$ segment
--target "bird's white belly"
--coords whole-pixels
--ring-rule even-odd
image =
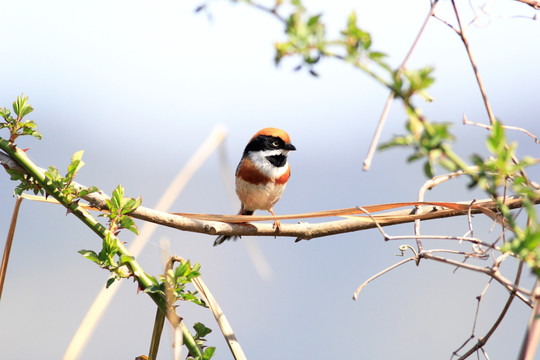
[[[245,181],[240,178],[236,178],[236,191],[239,198],[242,203],[245,210],[270,210],[279,199],[281,196],[285,188],[285,184],[280,184],[276,185],[275,183],[271,182],[267,184],[258,184],[256,185]]]

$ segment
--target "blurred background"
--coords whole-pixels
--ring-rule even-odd
[[[175,202],[172,211],[235,214],[240,203],[231,204],[227,188],[247,140],[262,127],[273,126],[286,129],[298,150],[289,156],[293,173],[283,197],[274,209],[278,215],[400,201],[414,201],[425,179],[421,163],[405,163],[410,151],[391,150],[377,153],[370,171],[360,169],[389,91],[355,69],[332,60],[322,60],[316,78],[303,71],[294,73],[295,59],[274,67],[274,43],[284,39],[282,24],[272,17],[247,6],[226,1],[211,1],[205,13],[195,14],[198,1],[25,1],[2,2],[0,32],[2,41],[0,106],[7,107],[23,92],[35,110],[28,118],[36,121],[44,140],[22,138],[18,143],[40,167],[55,165],[64,173],[74,151],[85,150],[83,167],[76,181],[110,193],[120,183],[128,196],[142,196],[144,206],[154,207],[166,187],[218,123],[229,131],[224,145],[230,170],[229,179],[223,179],[218,152],[211,155]],[[378,230],[371,230],[295,243],[291,238],[248,238],[213,248],[214,237],[161,228],[154,234],[138,259],[148,274],[161,274],[160,240],[169,239],[172,252],[201,265],[202,276],[228,318],[248,359],[448,359],[471,334],[477,301],[488,281],[486,276],[423,260],[418,268],[410,262],[367,285],[356,302],[350,298],[357,287],[370,276],[403,259],[395,256],[402,242],[384,242]],[[76,252],[81,249],[100,250],[101,240],[60,206],[23,201],[0,307],[0,346],[3,359],[61,358],[90,305],[107,281],[108,274]],[[457,2],[467,22],[477,12],[479,20],[468,28],[469,40],[496,116],[506,123],[540,134],[540,67],[540,22],[531,20],[538,12],[518,2],[501,0]],[[432,18],[408,65],[413,68],[434,65],[436,82],[429,90],[435,101],[419,105],[430,120],[454,122],[455,150],[467,159],[472,153],[485,154],[485,129],[460,124],[465,113],[471,122],[489,122],[465,49],[458,36],[443,23]],[[374,48],[387,53],[395,67],[402,61],[429,10],[429,1],[304,1],[310,13],[322,13],[329,34],[338,34],[351,10],[356,10],[359,26],[372,34]],[[148,352],[155,312],[154,303],[131,282],[125,280],[84,351],[80,359],[131,359]],[[485,349],[492,360],[517,357],[531,310],[517,299]],[[178,310],[190,328],[196,320],[215,330],[207,337],[209,346],[217,346],[215,359],[231,359],[230,352],[210,312],[191,304],[181,304]],[[483,336],[497,318],[508,296],[501,286],[493,282],[482,298],[475,335]],[[465,178],[431,190],[425,199],[437,201],[463,201],[485,197],[483,193],[467,190]],[[8,174],[0,175],[0,238],[5,239],[15,200]],[[465,217],[423,223],[424,234],[464,235],[468,229]],[[381,141],[403,132],[405,115],[398,101],[391,110]],[[521,132],[508,132],[508,137],[519,142],[518,155],[540,156],[539,145]],[[475,216],[475,236],[491,241],[501,232],[481,216]],[[260,275],[249,255],[247,244],[259,246],[271,272]],[[440,2],[437,15],[455,23],[449,2]],[[413,234],[412,224],[386,228],[390,235]],[[164,335],[158,359],[171,359],[169,336]],[[426,248],[453,247],[447,242],[424,241]],[[503,269],[508,278],[514,278],[515,265],[509,261]],[[521,283],[529,287],[535,279],[526,271]],[[528,175],[538,183],[540,172],[533,167]],[[135,236],[125,231],[120,238],[130,244]]]

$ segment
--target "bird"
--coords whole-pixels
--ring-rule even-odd
[[[273,207],[280,198],[290,177],[290,166],[287,160],[289,152],[297,149],[291,142],[290,137],[284,130],[272,127],[268,127],[258,131],[250,140],[245,148],[235,173],[235,182],[236,192],[241,204],[239,215],[252,215],[257,210],[268,210],[274,217]],[[228,240],[237,238],[237,236],[221,235],[214,241],[214,247]],[[280,222],[275,218],[274,223],[278,232],[280,228]]]

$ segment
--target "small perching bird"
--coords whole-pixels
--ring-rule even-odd
[[[273,207],[280,198],[290,176],[290,167],[287,160],[288,153],[297,149],[291,143],[289,135],[281,129],[269,127],[257,132],[251,139],[245,148],[241,159],[236,170],[236,192],[241,202],[240,215],[253,215],[255,210],[268,210],[274,217]],[[218,245],[236,236],[221,235],[215,240],[214,245]],[[278,231],[280,227],[279,221],[275,219],[275,225]]]

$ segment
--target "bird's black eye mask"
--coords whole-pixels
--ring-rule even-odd
[[[286,144],[281,138],[277,137],[270,136],[264,135],[260,135],[251,140],[249,144],[246,147],[244,151],[244,157],[249,152],[254,151],[271,150],[282,149],[286,149]]]

